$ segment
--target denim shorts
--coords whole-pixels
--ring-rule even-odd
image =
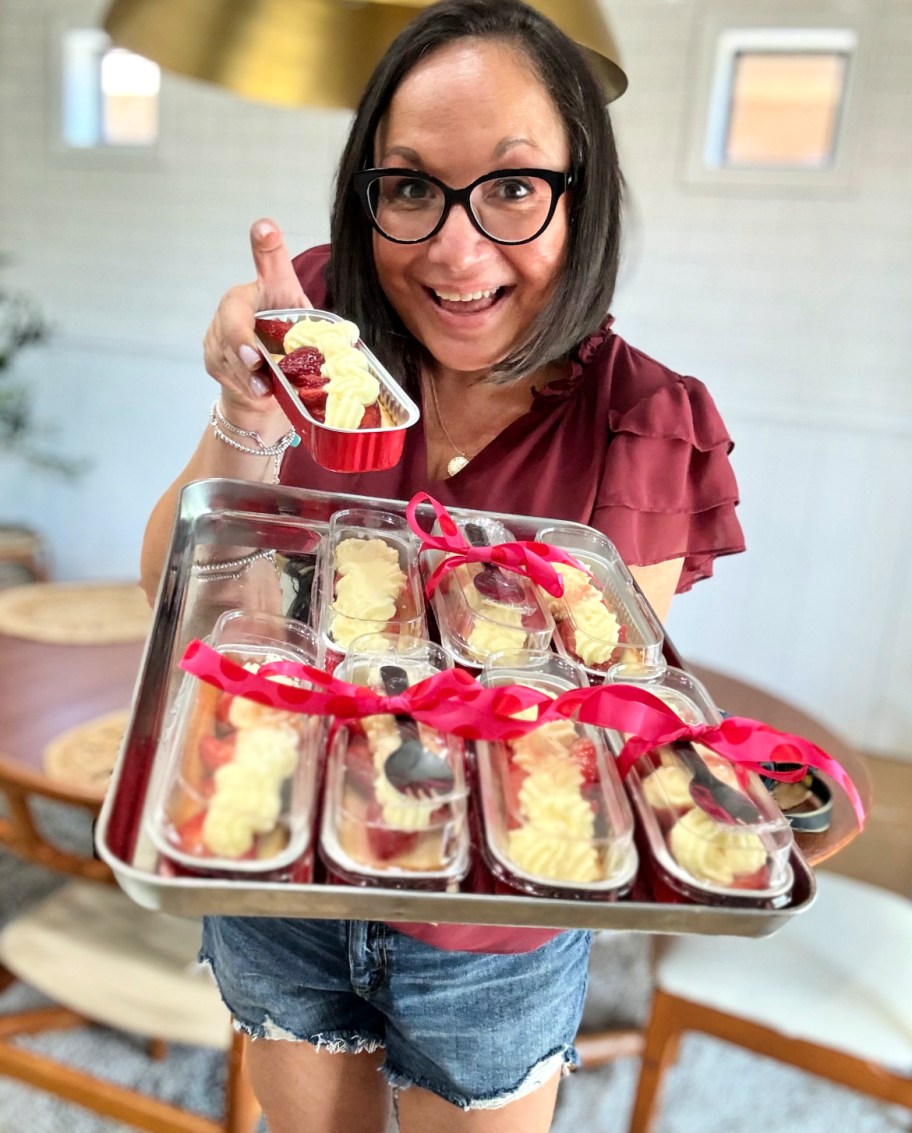
[[[260,918],[205,917],[201,960],[210,964],[237,1028],[257,1039],[304,1041],[329,1051],[355,1053],[386,1048],[382,1072],[395,1089],[417,1085],[464,1109],[496,1109],[532,1091],[561,1069],[579,1063],[573,1042],[581,1016],[586,988],[591,932],[566,931],[532,952],[505,954],[444,951],[420,942],[380,922]]]

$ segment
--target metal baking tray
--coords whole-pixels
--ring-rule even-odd
[[[213,914],[435,922],[762,937],[771,934],[811,904],[815,895],[814,873],[796,849],[792,858],[795,881],[790,903],[779,910],[624,901],[613,901],[410,891],[379,888],[163,875],[157,871],[158,853],[143,829],[163,733],[169,720],[182,674],[176,666],[189,640],[207,634],[221,612],[235,607],[261,608],[265,600],[276,601],[275,568],[268,557],[257,558],[247,570],[219,575],[218,561],[275,550],[286,561],[306,563],[339,504],[377,508],[404,514],[406,503],[217,479],[193,482],[183,490],[151,630],[141,664],[130,722],[96,830],[96,847],[126,893],[141,906],[177,915]],[[531,539],[548,520],[497,514],[519,539]],[[283,595],[281,612],[308,593],[307,569],[301,569],[299,591]],[[665,647],[669,661],[680,665],[680,659],[669,642]]]

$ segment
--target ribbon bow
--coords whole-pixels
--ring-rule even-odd
[[[355,719],[374,714],[406,714],[439,730],[468,739],[509,740],[517,737],[536,727],[539,721],[515,719],[516,713],[553,704],[549,695],[521,686],[484,687],[464,670],[445,670],[407,688],[402,694],[390,696],[337,679],[309,665],[286,661],[263,664],[255,674],[197,639],[189,643],[179,665],[183,670],[219,689],[280,710],[313,715],[329,715],[342,719]],[[303,687],[268,679],[269,674],[287,676],[310,683],[313,687]]]
[[[406,516],[411,529],[421,541],[423,550],[436,550],[446,552],[447,556],[432,572],[426,583],[426,593],[429,598],[436,589],[445,573],[463,564],[477,562],[492,563],[506,570],[524,575],[556,598],[563,595],[563,581],[551,563],[560,562],[589,574],[585,567],[566,552],[548,544],[536,541],[516,541],[490,546],[472,546],[462,535],[452,517],[442,505],[424,491],[412,497],[406,509]],[[428,502],[434,510],[442,535],[436,536],[424,530],[417,521],[417,509],[422,502]]]
[[[824,771],[838,783],[849,797],[860,826],[864,826],[865,814],[861,799],[849,776],[836,760],[810,741],[798,736],[781,732],[759,721],[744,717],[730,717],[717,724],[687,724],[658,696],[635,686],[619,684],[569,690],[554,700],[550,714],[612,729],[630,736],[616,760],[622,779],[642,755],[677,740],[697,741],[731,762],[768,777],[787,782],[796,782],[805,776],[808,766]],[[771,764],[801,764],[798,768],[784,769],[767,767]]]

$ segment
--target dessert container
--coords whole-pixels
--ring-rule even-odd
[[[382,713],[344,724],[336,729],[328,753],[319,852],[330,873],[351,884],[432,889],[455,888],[469,869],[468,789],[466,782],[463,741],[427,726]],[[445,652],[432,642],[398,635],[371,635],[356,641],[337,671],[338,678],[384,693],[384,673],[391,665],[409,687],[451,666]],[[452,777],[443,789],[426,789],[419,783],[410,791],[398,790],[389,779],[387,759],[412,736],[448,767]]]
[[[388,422],[374,428],[344,429],[326,425],[312,415],[261,339],[257,337],[256,341],[272,376],[273,393],[308,452],[322,467],[339,472],[377,471],[395,466],[402,454],[406,430],[419,419],[419,408],[360,339],[355,345],[368,361],[370,371],[380,384],[379,404]],[[334,313],[313,309],[295,309],[262,310],[255,315],[259,319],[280,319],[294,324],[304,319],[337,323],[346,321]]]
[[[614,763],[599,729],[564,720],[548,722],[515,741],[475,741],[481,846],[487,866],[495,876],[516,890],[541,896],[612,900],[626,894],[637,872],[633,817]],[[479,677],[485,685],[523,684],[555,695],[586,683],[584,675],[553,654],[498,655]]]
[[[665,745],[638,758],[625,778],[637,817],[641,852],[653,893],[665,900],[686,900],[714,904],[736,904],[775,907],[787,903],[793,883],[792,864],[793,836],[789,823],[773,801],[758,775],[716,754],[699,744]],[[703,686],[692,675],[671,666],[650,678],[644,678],[641,666],[620,666],[609,674],[610,683],[629,683],[659,696],[685,723],[719,724],[722,719]],[[607,743],[616,755],[623,749],[627,736],[606,728]],[[721,789],[710,779],[709,799],[699,789],[707,781],[702,771],[693,769],[695,759],[711,772]]]
[[[442,575],[431,597],[431,603],[443,646],[459,665],[478,672],[490,654],[508,651],[542,650],[548,648],[554,629],[554,623],[537,586],[524,575],[506,570],[500,572],[509,579],[516,594],[515,600],[503,602],[484,596],[475,580],[484,573],[487,565],[480,563],[464,563]],[[516,538],[504,524],[490,517],[468,515],[464,517],[453,517],[460,532],[465,538],[467,525],[474,524],[482,530],[489,546],[512,541]],[[425,579],[445,556],[446,552],[424,551],[422,564]]]
[[[185,681],[179,663],[189,641],[208,635],[221,612],[243,605],[255,608],[276,598],[262,588],[273,568],[260,561],[239,579],[218,583],[195,578],[194,562],[236,556],[238,548],[298,554],[304,529],[326,534],[333,515],[341,508],[357,507],[405,517],[407,502],[211,478],[188,485],[181,492],[149,636],[145,646],[123,744],[96,827],[95,847],[123,890],[141,906],[182,917],[208,915],[323,918],[605,930],[655,933],[720,934],[757,938],[773,934],[812,905],[815,893],[815,875],[797,847],[805,845],[815,853],[823,834],[797,835],[791,861],[795,880],[787,903],[777,908],[655,899],[640,883],[642,866],[632,893],[623,900],[556,896],[547,898],[510,888],[498,880],[498,894],[466,877],[457,891],[393,886],[381,881],[366,885],[336,884],[320,862],[311,880],[299,880],[292,867],[278,876],[256,872],[216,874],[172,868],[149,836],[149,818],[158,803],[155,785],[172,756],[170,721]],[[518,539],[535,540],[541,529],[559,521],[489,512]],[[670,664],[679,663],[669,641],[663,646]]]
[[[274,708],[220,690],[185,673],[170,729],[164,740],[161,773],[152,788],[154,801],[148,825],[149,838],[172,869],[237,876],[301,877],[310,873],[318,759],[325,735],[324,720]],[[276,615],[233,610],[220,616],[207,643],[224,656],[254,672],[269,662],[284,661],[318,664],[319,652],[314,632],[302,623]],[[285,676],[276,678],[289,683],[304,683]]]
[[[425,637],[426,626],[416,544],[403,519],[391,513],[360,508],[346,508],[333,514],[328,534],[322,545],[317,568],[318,584],[315,594],[316,625],[319,632],[328,671],[334,671],[355,638],[373,635],[399,634],[409,637]]]
[[[583,666],[593,683],[602,683],[609,669],[618,664],[639,665],[647,671],[663,667],[662,647],[664,636],[661,624],[637,587],[629,571],[612,543],[597,531],[576,526],[557,525],[543,527],[538,536],[540,540],[567,551],[591,573],[588,580],[571,572],[565,575],[564,597],[557,598],[540,591],[555,621],[554,646],[562,655]]]

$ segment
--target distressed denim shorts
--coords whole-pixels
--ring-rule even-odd
[[[464,1109],[496,1109],[534,1090],[560,1069],[578,1064],[574,1043],[586,989],[591,932],[566,931],[534,951],[514,955],[445,951],[429,946],[379,922],[290,919],[205,917],[201,960],[211,964],[223,998],[239,1029],[257,1039],[304,1041],[329,1051],[357,1053],[385,1048],[384,1075],[395,1089],[417,1085]]]

